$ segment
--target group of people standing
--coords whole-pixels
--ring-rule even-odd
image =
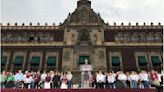
[[[25,71],[24,75],[20,69],[15,75],[11,72],[7,72],[3,71],[0,75],[1,88],[26,88],[31,89],[35,88],[42,89],[42,88],[44,89],[59,88],[66,89],[68,88],[72,88],[72,80],[73,76],[71,72],[69,70],[67,73],[61,72],[57,72],[51,71],[46,73],[45,70],[42,74],[38,71],[39,72],[31,72]]]
[[[120,71],[116,72],[103,72],[101,71],[91,74],[91,76],[86,76],[87,74],[86,72],[85,79],[86,83],[84,83],[89,85],[89,87],[96,88],[149,88],[152,86],[159,86],[163,85],[163,74],[158,72],[154,70],[149,71],[151,72],[144,71],[138,72],[133,71],[124,73],[125,72]],[[66,72],[67,73],[54,71],[40,73],[39,71],[37,72],[33,72],[25,71],[23,74],[21,70],[18,71],[18,72],[14,74],[11,72],[6,72],[4,71],[0,73],[0,78],[1,88],[26,88],[30,89],[34,88],[47,89],[56,88],[60,88],[64,89],[73,88],[73,84],[72,79],[73,81],[73,75],[70,71]],[[80,75],[78,79],[80,80]]]
[[[92,87],[99,88],[141,88],[141,89],[145,88],[149,88],[153,86],[162,86],[163,84],[163,75],[154,70],[149,71],[151,72],[142,71],[137,73],[138,72],[133,71],[124,73],[125,72],[119,71],[115,73],[113,72],[106,72],[102,73],[101,71],[95,73],[91,79]]]

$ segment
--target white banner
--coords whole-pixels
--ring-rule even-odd
[[[92,71],[93,70],[91,65],[81,65],[81,69],[79,70],[84,71]]]

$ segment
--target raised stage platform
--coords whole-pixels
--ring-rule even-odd
[[[2,89],[1,92],[155,92],[155,89],[65,89],[67,90],[63,89]]]

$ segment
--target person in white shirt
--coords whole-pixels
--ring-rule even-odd
[[[133,88],[138,88],[138,85],[137,85],[139,78],[139,76],[136,72],[132,71],[129,77],[130,79],[130,87]]]
[[[55,75],[54,71],[50,71],[50,75],[51,79],[50,84],[51,84],[51,88],[54,88],[53,79],[54,75]]]
[[[25,71],[23,75],[23,83],[24,81],[24,80],[28,74],[30,72],[26,71]],[[23,88],[27,88],[25,86],[25,82],[23,85]]]
[[[127,88],[127,82],[126,84],[127,77],[121,70],[120,73],[118,75],[118,80],[122,82],[125,88]]]
[[[30,88],[30,84],[32,81],[32,77],[30,73],[26,73],[26,75],[25,75],[23,80],[24,82],[24,87],[29,89]]]
[[[41,75],[41,87],[44,88],[44,85],[46,77],[47,75],[45,70]]]
[[[116,73],[113,71],[111,72],[114,77],[116,78]]]
[[[73,76],[71,72],[69,71],[68,71],[66,76],[67,78],[68,88],[72,88],[72,80]]]
[[[44,89],[50,89],[51,87],[51,81],[50,83],[51,79],[50,73],[47,73],[47,75],[45,79],[44,85]]]
[[[104,80],[104,76],[100,70],[96,77],[96,81],[97,81],[98,88],[103,88],[103,83],[105,79]]]
[[[107,88],[114,88],[114,83],[116,80],[114,75],[110,72],[109,74],[108,72],[107,79],[108,84]]]
[[[141,84],[142,86],[143,84],[144,88],[149,88],[149,76],[147,72],[145,71],[141,71],[140,75],[139,73],[139,78],[141,82]],[[142,88],[142,87],[143,86],[139,87]]]
[[[122,81],[126,81],[127,80],[127,76],[122,72],[120,72],[120,74],[118,76],[118,80]]]
[[[61,84],[60,88],[63,89],[68,89],[67,80],[66,73],[62,73],[64,74],[61,74],[60,81],[61,79]]]

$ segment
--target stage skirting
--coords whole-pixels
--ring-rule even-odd
[[[155,92],[155,89],[1,89],[1,92]]]

